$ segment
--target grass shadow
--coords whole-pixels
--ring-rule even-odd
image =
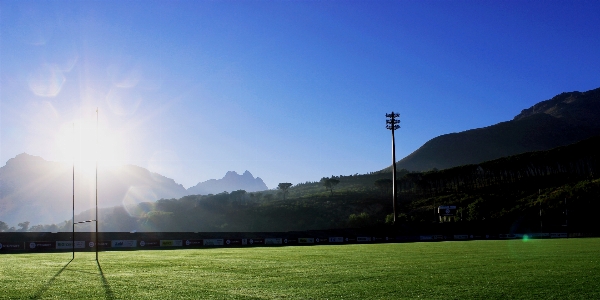
[[[49,281],[34,294],[31,298],[32,299],[40,299],[41,296],[51,287],[53,283],[58,277],[69,265],[72,261],[71,259],[67,264],[54,275]]]
[[[116,299],[105,276],[104,275],[102,268],[99,262],[100,261],[97,261],[97,265],[100,273],[105,293],[105,298],[111,300]]]

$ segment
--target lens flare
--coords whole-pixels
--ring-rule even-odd
[[[142,101],[142,98],[135,88],[130,88],[112,87],[106,98],[107,103],[111,111],[116,114],[122,116],[129,116],[134,114],[137,110]]]
[[[128,190],[122,202],[123,206],[129,215],[133,217],[140,217],[147,213],[148,213],[143,205],[138,204],[146,202],[151,202],[156,201],[157,197],[150,187],[144,186],[131,186]]]
[[[49,64],[44,64],[34,72],[29,75],[28,80],[28,84],[30,89],[35,95],[43,97],[56,97],[60,92],[66,80],[66,79],[63,73],[57,65]]]

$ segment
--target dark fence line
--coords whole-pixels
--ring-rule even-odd
[[[0,233],[0,254],[27,252],[71,252],[74,248],[75,252],[94,251],[108,251],[131,250],[155,250],[224,247],[288,246],[329,245],[417,242],[483,240],[524,239],[543,239],[564,238],[595,237],[599,234],[558,232],[552,233],[537,233],[477,234],[439,234],[391,236],[384,234],[380,234],[337,232],[235,233],[138,232],[129,233],[117,232],[98,233],[98,241],[96,245],[95,233],[75,232],[75,245],[71,233],[60,233]]]

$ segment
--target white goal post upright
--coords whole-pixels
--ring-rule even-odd
[[[76,223],[74,219],[75,203],[75,198],[74,194],[75,190],[75,173],[74,162],[75,160],[73,155],[73,166],[72,170],[73,176],[73,185],[72,208],[72,260],[76,257],[74,256],[75,250],[75,225],[94,222],[95,224],[95,238],[94,245],[96,256],[96,260],[98,263],[98,107],[96,110],[97,115],[96,142],[96,159],[95,182],[95,219],[77,222]],[[73,123],[73,135],[75,135],[75,126]]]

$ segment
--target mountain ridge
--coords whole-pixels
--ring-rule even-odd
[[[444,169],[467,164],[472,164],[527,152],[546,150],[574,143],[600,134],[600,88],[584,92],[570,92],[562,93],[548,100],[539,102],[528,108],[523,110],[511,120],[480,128],[472,129],[457,133],[450,133],[435,137],[407,156],[397,162],[397,169],[406,169],[412,171],[427,171],[435,168]],[[384,171],[392,168],[388,167]]]
[[[187,190],[190,195],[195,194],[215,194],[223,192],[231,192],[235,190],[244,190],[248,192],[253,192],[267,190],[268,188],[260,177],[254,177],[247,169],[241,176],[234,171],[228,171],[222,179],[212,179],[199,183],[196,185],[187,189]]]
[[[71,219],[73,191],[75,194],[75,209],[77,213],[93,208],[95,201],[95,186],[93,174],[83,174],[77,171],[73,175],[73,166],[61,162],[47,161],[41,157],[22,153],[7,161],[5,165],[0,168],[0,220],[8,224],[15,225],[19,222],[30,221],[32,225],[37,224],[57,224]],[[123,165],[115,168],[98,168],[98,199],[100,208],[132,205],[143,202],[153,202],[160,199],[177,199],[191,194],[182,185],[170,178],[135,165]],[[223,177],[231,179],[220,183],[219,188],[225,188],[219,191],[244,189],[245,185],[240,185],[237,176],[255,183],[262,183],[262,186],[254,184],[255,189],[247,191],[255,191],[258,187],[268,189],[260,177],[254,178],[248,170],[242,176],[230,171]]]

